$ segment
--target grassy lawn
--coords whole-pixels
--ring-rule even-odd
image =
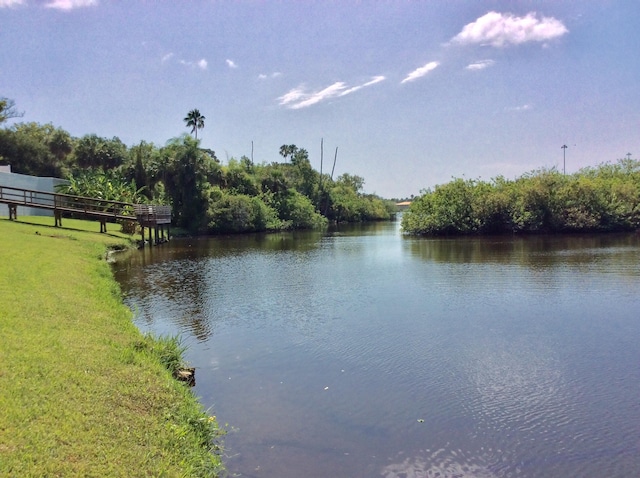
[[[64,219],[62,228],[53,228],[53,218],[26,217],[11,221],[0,217],[0,476],[21,477],[68,476],[214,476],[222,470],[216,442],[221,434],[214,417],[209,417],[188,388],[171,377],[171,373],[161,365],[161,354],[175,352],[175,342],[144,337],[131,322],[132,313],[122,304],[118,287],[104,258],[107,248],[128,243],[130,236],[115,232],[120,227],[110,224],[108,234],[99,234],[99,223]]]

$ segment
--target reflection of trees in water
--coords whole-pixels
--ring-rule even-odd
[[[396,229],[395,225],[400,223],[397,221],[377,221],[379,222],[356,223],[352,223],[332,225],[329,227],[328,232],[330,235],[351,236],[376,235],[390,230],[391,229]]]
[[[179,330],[187,330],[202,342],[212,335],[216,322],[215,317],[224,315],[224,311],[217,313],[211,310],[221,308],[219,293],[229,294],[229,289],[244,287],[242,283],[231,283],[234,272],[219,274],[228,258],[254,254],[289,252],[304,253],[317,249],[324,233],[320,231],[295,231],[269,234],[250,234],[179,239],[158,247],[150,247],[121,256],[112,269],[126,297],[130,291],[136,291],[131,294],[141,298],[141,303],[131,304],[140,322],[150,326],[159,319],[175,324]]]
[[[161,318],[175,324],[179,330],[189,330],[199,340],[205,341],[212,333],[212,326],[206,318],[203,307],[206,301],[206,273],[207,261],[203,258],[192,257],[199,255],[188,251],[181,251],[182,259],[175,259],[168,253],[170,248],[158,253],[159,246],[155,251],[138,251],[126,260],[114,265],[114,272],[125,296],[131,291],[135,290],[135,295],[141,298],[141,303],[131,304],[138,319],[149,326]],[[168,260],[172,261],[170,267],[166,266]]]
[[[424,260],[448,263],[496,263],[505,264],[510,263],[523,265],[537,269],[551,267],[555,265],[573,265],[577,266],[603,260],[603,254],[607,253],[606,257],[610,264],[627,264],[632,260],[637,259],[640,242],[640,234],[600,234],[598,235],[565,235],[507,236],[464,238],[434,238],[424,239],[406,238],[404,244],[414,257],[418,257]]]

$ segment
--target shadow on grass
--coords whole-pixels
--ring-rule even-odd
[[[0,220],[10,221],[10,222],[47,228],[49,230],[62,231],[66,230],[92,234],[100,234],[117,239],[122,239],[134,241],[135,234],[128,234],[121,232],[99,232],[99,222],[79,219],[66,219],[65,223],[72,222],[71,226],[65,225],[57,226],[44,222],[49,220],[54,221],[53,217],[41,216],[27,216],[13,220],[9,220],[8,216],[2,216]],[[69,237],[62,234],[45,234],[49,237]],[[114,227],[121,227],[116,223],[106,223]],[[89,226],[96,225],[95,229]]]

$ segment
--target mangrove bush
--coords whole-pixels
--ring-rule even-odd
[[[640,161],[624,158],[615,163],[607,163],[594,167],[585,168],[572,175],[564,175],[555,169],[541,169],[524,175],[512,181],[499,177],[489,181],[455,179],[448,183],[423,192],[403,215],[402,226],[404,232],[416,235],[454,235],[477,234],[632,231],[640,228]]]

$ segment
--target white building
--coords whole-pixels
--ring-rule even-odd
[[[62,184],[69,184],[67,180],[49,177],[38,177],[20,174],[12,173],[10,164],[6,166],[0,166],[0,187],[8,187],[33,190],[51,193],[56,192],[55,187]],[[18,206],[17,211],[18,217],[23,216],[53,216],[53,211],[22,206]],[[0,204],[0,216],[9,216],[9,211],[8,206]]]

